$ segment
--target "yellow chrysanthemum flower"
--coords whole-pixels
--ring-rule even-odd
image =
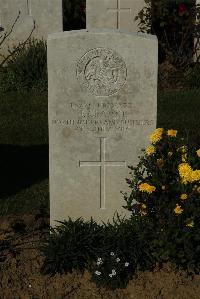
[[[196,151],[198,157],[200,157],[200,149]]]
[[[156,190],[156,187],[151,185],[147,183],[142,183],[139,185],[139,189],[141,192],[145,192],[150,194]]]
[[[198,181],[200,180],[200,170],[194,170],[193,172],[192,170],[191,177],[191,182]]]
[[[154,144],[161,140],[163,132],[164,132],[164,129],[162,128],[158,128],[150,135],[149,139],[152,144]]]
[[[192,181],[192,175],[193,171],[191,167],[188,163],[181,163],[181,165],[180,163],[178,167],[180,178],[181,176],[181,180],[183,184],[187,184],[187,183]]]
[[[167,135],[170,137],[176,137],[177,133],[177,130],[176,130],[171,129],[167,131]]]
[[[186,226],[189,227],[194,227],[194,221],[191,221],[187,223]]]
[[[180,163],[178,167],[180,176],[183,177],[187,175],[188,175],[188,173],[192,172],[192,170],[191,166],[187,163]]]
[[[154,146],[151,146],[147,147],[145,151],[147,155],[151,155],[156,152],[156,148]]]
[[[175,214],[177,214],[177,215],[182,213],[183,211],[183,210],[180,205],[176,204],[176,208],[174,210]]]
[[[156,164],[157,162],[158,167],[163,167],[165,163],[163,159],[157,159]]]
[[[182,200],[186,200],[188,197],[188,195],[186,194],[181,194],[180,199]]]

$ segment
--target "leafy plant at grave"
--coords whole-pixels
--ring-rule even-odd
[[[51,233],[48,238],[47,243],[43,244],[40,249],[45,258],[44,264],[42,268],[42,273],[49,273],[54,274],[57,272],[63,273],[68,272],[72,272],[72,269],[83,271],[91,260],[96,259],[96,255],[101,247],[101,241],[103,238],[103,229],[100,225],[99,227],[91,218],[91,222],[84,222],[80,217],[76,221],[72,221],[70,217],[68,221],[57,221],[62,224],[55,228],[51,228]]]
[[[76,30],[86,28],[86,0],[63,0],[63,25],[64,31],[71,30]]]
[[[195,1],[183,0],[152,0],[145,0],[146,4],[144,8],[141,10],[136,18],[139,20],[139,28],[141,32],[153,33],[153,34],[157,35],[159,43],[159,54],[160,62],[162,62],[166,59],[172,64],[179,68],[185,69],[192,62],[194,55],[199,62],[200,56],[199,50],[200,46],[200,5],[195,3]]]
[[[155,259],[149,256],[149,247],[147,239],[148,230],[143,230],[144,223],[137,217],[128,220],[120,219],[118,214],[118,222],[113,217],[113,224],[109,224],[98,225],[92,220],[89,222],[85,222],[80,218],[75,221],[70,220],[62,222],[58,221],[63,224],[55,228],[51,228],[51,233],[46,243],[41,246],[40,249],[45,258],[41,273],[49,273],[54,274],[57,272],[63,273],[70,272],[74,269],[82,271],[88,269],[91,274],[91,280],[99,285],[111,288],[124,288],[137,269],[143,270],[152,268],[155,263]],[[118,271],[110,281],[109,271],[113,269],[113,261],[108,258],[108,253],[112,251],[116,251],[121,258],[121,263],[124,259],[129,262],[129,268],[123,267],[121,270],[118,263]],[[106,262],[100,267],[103,274],[100,278],[95,274],[96,268],[96,261],[100,256]],[[152,228],[149,225],[149,230]]]
[[[40,88],[46,90],[47,88],[47,51],[46,42],[42,40],[30,39],[25,46],[21,47],[17,52],[12,55],[3,71],[2,76],[2,80],[1,89],[4,91],[14,90],[18,90],[24,88],[30,89],[31,88]]]
[[[158,128],[151,134],[150,139],[151,145],[144,150],[144,155],[140,157],[140,161],[136,167],[130,166],[131,172],[131,178],[126,180],[131,190],[130,196],[124,192],[124,198],[127,205],[122,207],[132,212],[134,217],[140,217],[148,224],[144,229],[150,233],[146,235],[149,241],[150,254],[158,262],[170,261],[190,271],[200,273],[200,238],[199,234],[200,224],[200,149],[195,149],[185,145],[184,140],[179,138],[177,131],[172,129],[166,130],[162,128]],[[149,231],[149,223],[153,232]]]

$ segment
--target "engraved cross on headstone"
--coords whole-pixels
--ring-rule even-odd
[[[109,8],[108,7],[107,12],[116,12],[117,14],[117,29],[120,29],[121,21],[120,23],[121,13],[122,12],[126,11],[129,12],[130,15],[131,13],[131,8],[123,8],[121,5],[121,0],[117,0],[117,8]]]
[[[106,194],[105,190],[106,176],[106,167],[126,167],[126,161],[106,161],[105,157],[106,151],[106,137],[100,137],[100,157],[99,161],[79,161],[79,166],[82,167],[86,166],[91,167],[100,167],[100,209],[105,209]]]

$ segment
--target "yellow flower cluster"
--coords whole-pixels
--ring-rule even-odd
[[[200,170],[193,170],[189,164],[187,163],[183,163],[178,166],[179,174],[181,178],[182,183],[185,184],[200,180]]]
[[[177,130],[176,130],[171,129],[167,131],[167,136],[172,137],[176,137],[177,133]]]
[[[139,189],[141,192],[145,192],[150,194],[156,190],[156,187],[151,185],[147,183],[142,183],[139,185]]]
[[[180,205],[176,204],[176,208],[174,210],[175,214],[179,215],[180,214],[184,211],[183,210]]]
[[[150,135],[149,139],[152,144],[154,144],[160,141],[162,137],[162,135],[164,131],[164,129],[162,128],[158,128]]]
[[[151,155],[156,152],[156,150],[154,146],[151,146],[147,147],[145,151],[147,155]]]
[[[180,199],[184,201],[184,200],[188,199],[188,195],[186,194],[181,194]]]

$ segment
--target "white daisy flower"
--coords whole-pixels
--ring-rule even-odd
[[[99,271],[95,271],[96,276],[97,275],[101,275],[101,272]]]
[[[127,261],[125,264],[125,267],[128,267],[129,265],[129,263]]]
[[[110,255],[113,256],[114,256],[114,252],[111,252]]]
[[[120,258],[117,258],[116,261],[119,262],[120,260]]]
[[[108,275],[111,277],[114,275],[110,274]]]

